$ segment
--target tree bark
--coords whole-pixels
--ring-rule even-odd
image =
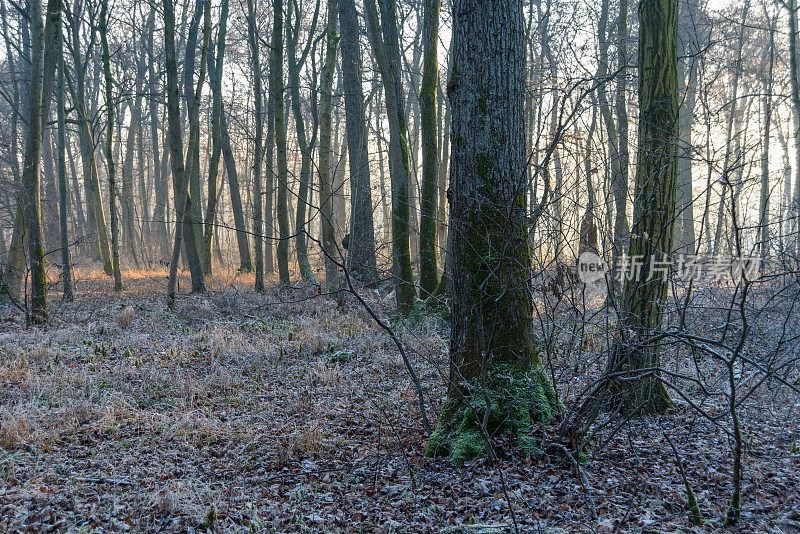
[[[420,290],[423,295],[430,295],[434,293],[438,284],[437,245],[437,184],[439,177],[439,163],[438,159],[437,126],[438,46],[438,36],[440,0],[425,0],[423,26],[423,45],[424,51],[422,85],[420,92],[422,150],[423,168],[422,192],[420,206],[421,217],[420,224]]]
[[[66,127],[64,71],[63,42],[61,44],[58,68],[57,104],[57,127],[58,131],[57,148],[57,168],[59,196],[60,245],[61,249],[63,294],[61,299],[66,302],[74,301],[73,288],[73,280],[67,222],[68,216],[68,194],[66,170]],[[75,202],[81,202],[77,198]]]
[[[686,254],[695,252],[696,238],[694,227],[693,188],[693,170],[694,146],[691,142],[698,83],[698,57],[699,52],[696,48],[696,39],[695,24],[697,7],[694,0],[688,0],[681,4],[679,35],[680,56],[678,60],[678,80],[681,102],[679,110],[679,136],[680,134],[676,203],[677,214],[674,243],[676,251]]]
[[[103,0],[100,8],[98,29],[100,34],[101,42],[107,119],[105,153],[109,188],[109,201],[111,225],[111,248],[114,282],[114,290],[119,292],[123,291],[123,285],[119,260],[119,227],[116,206],[116,168],[114,160],[114,117],[115,103],[113,97],[113,81],[110,66],[110,55],[107,36],[108,0]]]
[[[642,271],[634,271],[624,281],[619,336],[613,348],[607,371],[608,383],[604,399],[612,409],[620,412],[650,414],[663,412],[673,405],[659,376],[659,346],[648,341],[661,327],[667,295],[667,273],[662,264],[672,251],[675,207],[675,189],[677,174],[678,102],[677,71],[677,32],[678,0],[642,0],[639,6],[640,31],[639,40],[639,144],[635,185],[634,213],[629,252],[631,258],[642,258]]]
[[[254,288],[256,292],[264,292],[263,234],[262,185],[262,164],[263,156],[262,149],[263,134],[262,111],[262,89],[261,70],[258,41],[256,33],[256,17],[254,5],[254,0],[247,0],[248,43],[250,50],[251,70],[254,101],[255,134],[254,145],[253,178],[253,188],[254,206],[253,210],[255,251],[255,279]]]
[[[367,282],[375,280],[377,275],[371,190],[371,180],[369,168],[366,117],[362,83],[362,63],[359,39],[360,31],[354,0],[339,0],[339,21],[341,32],[341,48],[342,86],[345,104],[345,120],[350,176],[351,204],[350,208],[350,237],[347,252],[347,268],[360,280]]]
[[[163,0],[166,67],[167,79],[167,106],[170,158],[175,188],[176,221],[175,228],[175,234],[170,262],[170,268],[167,293],[170,300],[174,300],[177,278],[177,271],[184,231],[184,222],[189,186],[183,156],[182,130],[180,116],[180,96],[178,88],[176,55],[174,41],[175,25],[174,12],[171,0]],[[204,284],[202,270],[198,256],[188,259],[191,275],[193,292],[200,292],[204,290]],[[197,254],[197,247],[187,246],[187,254]]]
[[[321,237],[325,269],[325,287],[328,292],[336,291],[338,284],[337,248],[334,241],[333,218],[333,198],[331,186],[331,165],[332,119],[332,96],[333,78],[335,69],[339,38],[337,33],[338,13],[338,0],[327,0],[327,22],[325,32],[325,55],[320,84],[320,128],[319,159],[320,191]]]
[[[311,170],[311,162],[313,147],[313,134],[311,143],[306,134],[306,126],[301,107],[300,86],[300,70],[307,58],[313,43],[313,36],[317,21],[320,1],[317,0],[313,19],[309,32],[309,39],[298,59],[297,48],[300,31],[301,16],[298,3],[294,3],[288,12],[286,28],[286,53],[288,66],[289,86],[296,135],[301,155],[301,165],[295,215],[295,244],[299,270],[303,281],[314,285],[318,284],[308,259],[307,246],[308,231],[306,218]],[[294,11],[295,17],[291,16]]]
[[[279,0],[273,0],[273,8],[274,14],[272,41],[272,60],[270,76],[270,89],[274,110],[274,121],[277,167],[277,212],[279,239],[277,247],[277,259],[280,285],[286,287],[290,282],[290,277],[288,263],[288,240],[290,236],[287,199],[288,187],[288,180],[286,128],[284,109],[283,51],[283,3]]]
[[[454,0],[453,7],[452,75],[447,86],[453,114],[451,139],[452,145],[449,194],[452,248],[452,320],[450,344],[450,377],[447,402],[425,452],[430,455],[449,453],[457,464],[487,450],[489,436],[505,433],[516,435],[522,448],[533,447],[532,421],[548,422],[558,408],[558,401],[540,360],[534,333],[526,209],[525,136],[524,99],[526,74],[522,1]]]
[[[45,38],[42,19],[42,0],[30,0],[30,21],[31,43],[30,57],[31,69],[30,86],[28,96],[28,118],[29,124],[22,175],[22,181],[25,205],[27,246],[31,277],[31,304],[28,321],[34,324],[41,324],[47,322],[45,260],[41,222],[41,200],[40,195],[42,139],[44,59],[45,51]]]
[[[203,245],[203,274],[210,276],[213,272],[212,244],[214,236],[214,227],[216,223],[218,198],[218,178],[221,153],[220,115],[222,110],[222,96],[221,83],[224,55],[229,4],[228,0],[223,0],[220,9],[220,18],[216,46],[216,54],[210,49],[208,56],[208,69],[209,79],[212,90],[212,128],[211,132],[212,150],[211,157],[209,162],[208,193]]]
[[[411,260],[409,233],[409,207],[410,165],[407,126],[401,78],[399,40],[397,32],[395,0],[380,0],[381,16],[380,22],[374,0],[366,0],[365,4],[368,32],[383,84],[390,133],[389,156],[392,197],[392,242],[393,272],[398,310],[402,313],[407,313],[411,308],[416,297]],[[348,141],[348,148],[352,154],[355,147]]]

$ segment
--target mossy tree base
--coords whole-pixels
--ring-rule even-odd
[[[618,413],[624,415],[635,415],[642,416],[664,414],[676,408],[657,372],[651,371],[659,367],[659,360],[656,348],[627,349],[618,345],[615,350],[615,355],[608,369],[608,373],[614,373],[620,370],[626,370],[625,374],[610,379],[603,396],[606,411]]]
[[[504,363],[495,365],[487,372],[482,384],[477,378],[459,385],[462,395],[448,400],[426,450],[426,456],[449,456],[454,463],[461,464],[488,451],[483,429],[484,421],[486,435],[491,437],[506,433],[516,436],[521,448],[533,451],[536,447],[530,433],[534,421],[544,424],[551,421],[560,408],[556,395],[543,367],[539,364],[525,372]]]

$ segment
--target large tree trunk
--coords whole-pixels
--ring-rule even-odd
[[[337,51],[339,38],[337,34],[337,21],[338,9],[337,0],[327,0],[327,23],[325,33],[325,55],[320,84],[320,128],[319,161],[320,189],[321,237],[325,268],[325,287],[328,292],[334,292],[338,285],[337,248],[334,241],[333,220],[333,199],[331,185],[332,100],[333,75],[335,70]]]
[[[279,239],[277,247],[277,259],[279,274],[279,281],[282,287],[289,286],[290,278],[288,263],[288,240],[290,235],[287,199],[288,187],[287,148],[285,115],[284,110],[283,49],[283,3],[279,0],[273,0],[273,8],[274,14],[272,41],[272,60],[270,76],[270,91],[274,108],[274,121],[277,167],[277,212]]]
[[[109,188],[109,201],[111,225],[111,249],[115,291],[123,291],[123,285],[119,260],[119,227],[116,206],[116,168],[114,160],[114,117],[115,103],[113,97],[113,82],[110,65],[110,55],[107,37],[108,0],[103,0],[100,11],[100,19],[98,27],[101,39],[102,57],[107,118],[105,153]]]
[[[375,57],[378,64],[384,89],[390,134],[389,155],[392,197],[392,240],[393,272],[398,310],[402,313],[407,313],[411,308],[416,297],[411,260],[409,232],[409,208],[410,164],[407,126],[401,78],[399,40],[397,32],[396,9],[395,0],[380,0],[381,18],[379,23],[375,0],[366,0],[365,7],[369,35]],[[348,148],[351,153],[357,148],[348,141]]]
[[[359,39],[360,32],[354,0],[339,0],[339,8],[341,43],[342,87],[344,94],[346,130],[349,163],[351,196],[350,235],[347,253],[347,267],[358,278],[365,282],[373,281],[376,277],[376,264],[370,169],[369,168],[365,104],[362,86],[362,66]]]
[[[670,268],[664,266],[667,257],[672,252],[677,168],[678,108],[677,65],[677,32],[678,0],[642,0],[639,6],[640,33],[639,38],[639,143],[634,203],[634,214],[630,242],[630,256],[642,258],[642,269],[631,273],[624,282],[619,332],[607,370],[609,378],[605,394],[612,409],[625,413],[661,413],[672,405],[659,374],[659,346],[648,341],[661,327],[667,295],[667,273]]]
[[[420,209],[421,213],[419,246],[420,254],[420,293],[429,295],[434,293],[438,284],[437,245],[437,184],[439,177],[439,170],[437,136],[437,114],[436,110],[438,77],[438,36],[440,0],[426,0],[423,24],[423,44],[424,52],[422,85],[420,94],[423,173]]]
[[[547,422],[559,406],[539,356],[534,333],[530,279],[530,256],[526,224],[525,121],[524,117],[525,57],[522,1],[456,0],[453,4],[453,73],[448,85],[453,116],[449,198],[451,227],[452,317],[448,400],[428,445],[427,454],[449,453],[454,461],[461,462],[486,450],[488,437],[507,432],[517,435],[523,448],[533,446],[532,421]]]

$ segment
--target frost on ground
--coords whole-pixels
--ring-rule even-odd
[[[481,459],[456,468],[445,459],[423,458],[426,442],[415,391],[392,341],[354,300],[337,301],[320,297],[312,289],[254,295],[246,276],[230,277],[204,296],[180,296],[172,310],[164,297],[164,276],[148,273],[129,273],[123,296],[107,291],[108,283],[96,273],[83,272],[75,304],[53,303],[52,324],[42,328],[25,328],[19,311],[7,306],[0,310],[0,532],[50,532],[184,531],[247,532],[437,532],[443,527],[462,524],[518,525],[521,532],[569,531],[626,532],[718,531],[731,493],[731,444],[728,434],[681,403],[674,414],[626,423],[606,444],[600,431],[592,461],[579,469],[558,454],[530,457],[510,452],[505,436],[496,436],[500,461],[494,466]],[[743,520],[738,532],[800,532],[798,396],[772,390],[767,383],[740,407],[746,440]],[[441,408],[447,367],[447,337],[440,322],[423,320],[397,327],[423,384],[433,421]],[[570,342],[556,342],[548,363],[566,406],[589,380],[593,366],[582,364]],[[672,439],[706,522],[701,527],[689,524],[685,486],[665,434]],[[365,297],[380,315],[391,319],[391,301],[366,290]],[[724,400],[712,397],[702,407],[713,413]],[[686,386],[690,400],[703,393]]]

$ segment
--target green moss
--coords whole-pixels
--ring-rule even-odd
[[[692,524],[696,526],[701,526],[704,522],[701,515],[698,502],[691,486],[687,479],[685,482],[685,486],[687,494],[687,499],[689,507],[689,518]]]
[[[739,522],[741,515],[741,494],[739,490],[735,490],[733,494],[728,510],[727,509],[725,524],[729,526],[737,524]]]
[[[487,446],[481,427],[486,420],[486,433],[491,436],[507,433],[519,437],[519,447],[533,453],[539,451],[535,439],[529,435],[534,420],[544,424],[550,421],[559,409],[554,391],[537,357],[536,366],[527,372],[523,372],[506,363],[495,364],[486,373],[483,388],[476,379],[461,385],[464,396],[456,400],[449,400],[440,418],[436,429],[430,438],[426,452],[427,456],[449,455],[453,463],[460,464],[485,452]]]

